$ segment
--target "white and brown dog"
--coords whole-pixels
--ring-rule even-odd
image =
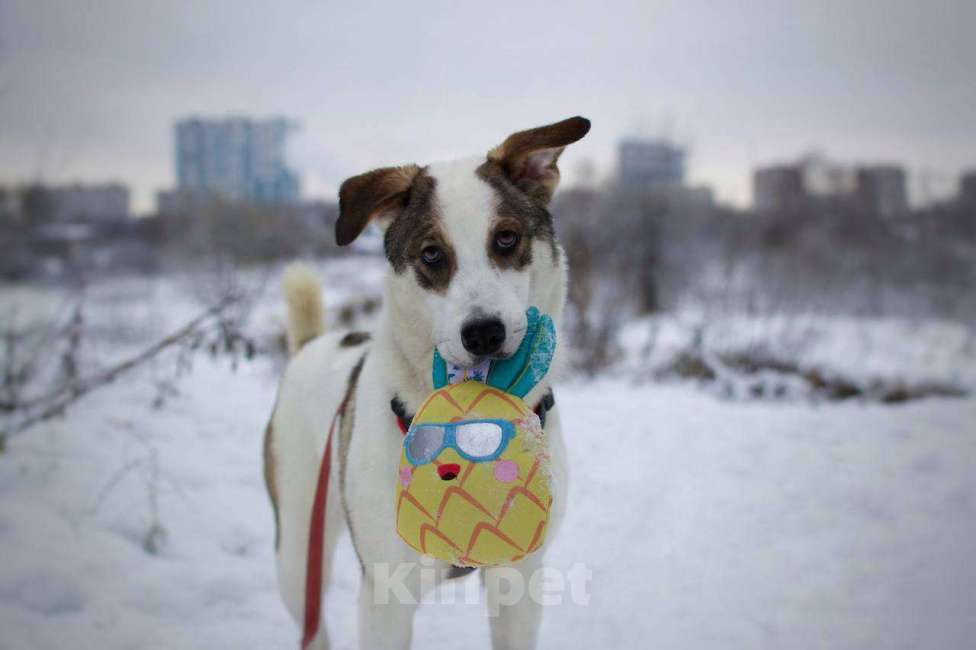
[[[434,347],[450,363],[468,367],[486,358],[504,358],[517,351],[526,328],[526,309],[533,305],[552,316],[558,332],[566,290],[565,256],[556,240],[548,204],[559,180],[557,161],[565,146],[582,138],[590,128],[588,120],[577,116],[554,124],[516,133],[484,156],[447,163],[379,169],[348,179],[341,187],[336,237],[340,246],[351,243],[371,221],[382,227],[389,268],[385,280],[383,305],[374,334],[324,332],[320,286],[305,267],[291,267],[284,278],[289,313],[288,336],[292,358],[283,378],[265,441],[265,473],[276,516],[279,584],[285,603],[300,625],[303,619],[310,514],[329,424],[347,393],[351,400],[333,441],[323,562],[326,579],[338,536],[347,526],[363,572],[359,601],[359,635],[361,648],[401,650],[410,647],[413,614],[422,589],[416,554],[395,534],[395,483],[402,442],[396,416],[413,413],[432,389],[431,358]],[[502,603],[488,578],[486,600],[497,615],[490,620],[493,648],[534,648],[541,617],[540,605],[528,596],[514,604]],[[546,542],[554,538],[566,499],[565,457],[558,413],[550,411],[544,426],[552,464],[554,502]],[[375,567],[414,563],[406,581],[413,603],[378,597]],[[544,549],[523,559],[514,569],[527,575],[539,567]],[[548,380],[535,387],[525,400],[533,406],[550,392]],[[315,647],[327,648],[324,624],[313,642]],[[463,572],[444,566],[445,578]]]

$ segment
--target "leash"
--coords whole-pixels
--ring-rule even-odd
[[[306,570],[305,599],[303,630],[301,645],[302,650],[307,649],[314,639],[320,627],[323,573],[323,558],[326,518],[326,508],[331,467],[331,456],[334,432],[338,423],[344,423],[346,411],[358,382],[366,357],[364,353],[350,372],[344,397],[338,406],[329,428],[311,511]]]
[[[351,385],[338,408],[330,424],[312,508],[310,525],[306,574],[304,619],[303,634],[301,645],[302,650],[308,648],[317,634],[320,624],[322,589],[322,571],[325,529],[325,515],[331,466],[332,439],[337,423],[344,416],[351,394]]]

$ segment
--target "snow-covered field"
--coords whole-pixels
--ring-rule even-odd
[[[557,389],[569,449],[571,478],[567,520],[550,553],[550,565],[564,569],[583,562],[592,572],[590,603],[547,607],[540,647],[767,648],[968,648],[976,637],[976,562],[976,398],[927,399],[894,406],[865,402],[733,401],[688,384],[632,382],[619,372],[614,379],[566,379]],[[67,416],[12,439],[0,465],[0,649],[295,648],[298,633],[277,595],[272,556],[274,527],[261,473],[261,435],[275,395],[276,365],[263,356],[232,371],[227,359],[200,357],[161,408],[151,407],[158,394],[159,369],[151,366],[81,401]],[[488,629],[482,606],[433,604],[419,610],[414,648],[488,648]],[[355,648],[355,597],[359,570],[346,540],[325,608],[335,648]],[[173,321],[178,290],[168,285],[154,292],[132,291],[138,309],[122,305],[119,312],[138,322]],[[342,281],[375,282],[375,270],[346,264],[327,268],[327,301],[339,300]],[[257,315],[257,327],[269,329],[281,320],[272,290]],[[925,354],[893,350],[918,365]]]

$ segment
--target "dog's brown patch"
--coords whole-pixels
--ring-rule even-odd
[[[346,180],[340,189],[340,215],[336,225],[336,241],[340,245],[351,243],[373,218],[391,218],[384,239],[385,253],[395,273],[402,274],[408,267],[412,268],[421,287],[438,292],[445,291],[456,269],[456,259],[453,250],[441,229],[434,199],[436,181],[426,173],[426,169],[412,165],[374,170]],[[443,261],[435,266],[426,265],[421,258],[421,253],[427,246],[436,246],[444,252]]]
[[[500,269],[509,269],[520,270],[532,263],[532,241],[535,237],[528,229],[522,220],[508,216],[501,216],[496,221],[489,232],[486,244],[488,255],[494,266]],[[495,244],[498,233],[509,231],[516,233],[518,240],[515,246],[509,249],[501,249]]]
[[[264,471],[264,477],[267,489],[271,502],[274,516],[275,526],[275,549],[278,549],[280,541],[280,524],[278,504],[278,494],[276,484],[276,475],[277,463],[272,450],[273,430],[273,423],[269,421],[266,428],[263,443]]]
[[[343,336],[339,343],[340,347],[355,347],[363,344],[371,340],[371,334],[367,332],[356,331],[354,332],[350,332]]]
[[[378,169],[347,179],[339,189],[339,215],[335,227],[336,243],[343,247],[355,240],[371,220],[387,213],[394,215],[408,203],[413,182],[421,170],[416,164]]]
[[[590,120],[577,116],[559,122],[515,133],[511,135],[500,145],[488,152],[488,160],[496,163],[513,184],[534,200],[543,205],[548,204],[561,177],[556,162],[566,146],[579,140],[587,134],[590,128]]]
[[[498,163],[488,160],[477,168],[476,173],[481,179],[492,187],[498,198],[495,222],[489,232],[486,244],[489,257],[497,268],[521,270],[532,263],[532,244],[537,239],[549,243],[554,262],[558,260],[559,250],[556,241],[552,217],[545,206],[528,196],[514,185]],[[512,230],[519,234],[519,242],[515,249],[508,251],[498,251],[494,245],[495,234],[503,230]]]
[[[457,261],[455,252],[440,225],[439,220],[432,220],[425,229],[410,238],[408,245],[410,249],[408,255],[418,283],[422,288],[438,293],[445,293],[457,268]],[[442,252],[442,260],[435,266],[429,265],[422,260],[422,251],[429,246],[436,247]]]
[[[409,268],[413,269],[419,285],[425,289],[441,293],[445,292],[457,268],[456,255],[442,228],[435,200],[436,180],[422,170],[413,181],[407,204],[392,222],[385,233],[384,244],[386,255],[395,273],[403,273]],[[422,261],[422,251],[429,246],[437,246],[443,253],[443,259],[437,266],[430,266]]]

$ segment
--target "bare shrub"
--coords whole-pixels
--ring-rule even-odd
[[[94,364],[86,367],[78,353],[84,333],[84,320],[79,302],[66,322],[55,319],[42,328],[34,324],[24,327],[9,323],[4,328],[5,347],[1,360],[3,369],[0,408],[3,420],[0,426],[0,449],[8,438],[25,432],[42,422],[61,416],[81,398],[115,381],[129,372],[154,360],[166,351],[175,350],[174,371],[177,375],[185,371],[189,356],[197,350],[208,350],[212,355],[223,354],[229,356],[235,366],[239,359],[252,357],[255,352],[254,343],[243,333],[241,305],[246,302],[241,295],[230,293],[208,307],[196,316],[160,339],[117,362],[105,367]],[[50,359],[56,359],[59,371],[50,376],[42,376],[37,369],[48,364]]]

